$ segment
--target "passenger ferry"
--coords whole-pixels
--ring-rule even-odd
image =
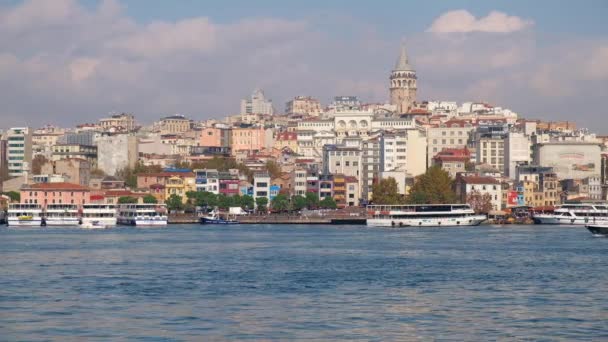
[[[42,214],[42,209],[41,205],[37,204],[18,203],[9,204],[8,211],[8,215],[7,222],[9,227],[12,226],[18,227],[21,226],[34,226],[38,227],[44,225],[44,220]]]
[[[45,215],[46,225],[49,226],[75,226],[79,225],[80,221],[78,207],[76,204],[47,204]]]
[[[367,225],[377,227],[406,227],[410,226],[415,227],[464,226],[475,226],[480,224],[487,219],[487,215],[482,215],[476,214],[468,204],[447,204],[433,205],[367,205],[368,214]]]
[[[163,226],[167,225],[168,221],[166,206],[163,204],[120,204],[118,207],[118,214],[117,218],[118,224],[141,226]]]
[[[533,220],[538,224],[578,225],[599,224],[608,224],[608,204],[602,204],[588,203],[586,204],[583,203],[579,204],[564,204],[560,206],[557,206],[553,213],[545,214],[533,214]]]
[[[117,222],[117,216],[116,205],[112,204],[84,204],[82,208],[82,221],[81,228],[105,228],[112,227],[116,226]]]

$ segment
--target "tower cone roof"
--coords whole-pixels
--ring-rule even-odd
[[[413,69],[409,63],[408,60],[407,52],[406,51],[405,44],[401,45],[400,53],[399,57],[395,66],[394,71],[412,71]]]

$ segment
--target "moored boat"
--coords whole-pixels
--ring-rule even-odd
[[[226,225],[239,224],[239,222],[233,219],[229,219],[228,217],[225,219],[220,217],[220,216],[217,212],[213,211],[200,218],[200,223],[203,224],[221,224]]]
[[[168,223],[168,219],[166,207],[164,204],[120,204],[118,208],[118,213],[117,220],[118,224],[140,226],[166,226]]]
[[[556,207],[553,213],[548,213],[534,214],[533,219],[535,223],[540,224],[565,225],[599,225],[608,224],[608,205],[605,204],[589,203],[566,204]]]
[[[586,227],[589,231],[595,235],[599,235],[608,236],[608,224],[603,224],[605,225],[587,225]]]
[[[41,205],[37,204],[25,203],[13,203],[9,204],[7,222],[9,227],[21,227],[25,226],[34,227],[38,227],[44,225],[44,220],[42,216],[42,209]]]
[[[114,227],[117,223],[117,219],[116,206],[112,204],[84,204],[82,208],[82,221],[81,228],[103,228]]]
[[[79,217],[78,208],[76,204],[47,204],[45,214],[46,226],[74,226],[79,225],[80,221]]]
[[[487,219],[487,215],[476,214],[468,204],[442,204],[436,205],[371,205],[367,206],[368,215],[367,222],[367,226],[382,227],[416,227],[475,226],[480,224]]]

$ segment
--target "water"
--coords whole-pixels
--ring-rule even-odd
[[[357,340],[374,341],[397,340],[608,340],[608,279],[607,264],[608,238],[596,238],[583,228],[529,226],[456,228],[452,229],[371,229],[353,226],[264,226],[205,227],[195,225],[158,229],[121,229],[98,231],[67,229],[0,230],[0,340],[151,340]]]

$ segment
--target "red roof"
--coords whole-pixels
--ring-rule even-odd
[[[102,200],[106,197],[102,195],[90,195],[90,200],[93,201]]]
[[[35,190],[41,190],[50,191],[54,190],[69,191],[69,190],[74,191],[89,191],[89,188],[78,184],[62,182],[55,183],[38,183],[23,187],[24,190],[30,189]]]
[[[126,190],[109,190],[105,192],[105,196],[107,197],[126,196],[131,196],[136,195],[131,192],[132,191]]]

